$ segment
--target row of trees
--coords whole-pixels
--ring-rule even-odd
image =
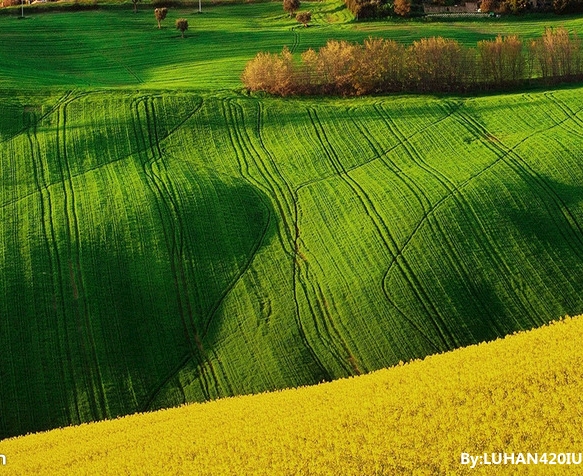
[[[382,18],[390,16],[406,16],[413,15],[417,16],[423,14],[423,2],[420,0],[344,0],[347,7],[354,15],[357,20],[371,18]],[[551,5],[543,4],[536,6],[536,0],[482,0],[481,5],[481,11],[486,13],[491,12],[506,14],[520,14],[529,11],[538,11],[542,12],[553,11],[558,14],[573,13],[579,13],[583,12],[583,0],[552,0]],[[454,3],[446,0],[434,0],[439,5]]]
[[[533,81],[553,82],[583,79],[583,52],[581,42],[575,33],[570,35],[565,28],[549,29],[539,38],[525,43],[515,35],[477,42],[476,48],[465,47],[455,40],[436,37],[416,41],[408,47],[391,40],[370,38],[361,44],[332,40],[317,51],[310,49],[301,54],[301,61],[295,61],[287,47],[280,54],[260,53],[247,64],[242,76],[243,82],[249,91],[262,91],[277,95],[318,94],[357,95],[391,92],[435,92],[464,91],[507,88]]]
[[[515,14],[521,14],[529,11],[548,12],[552,11],[558,14],[579,13],[583,12],[583,0],[554,0],[550,3],[543,3],[539,6],[535,6],[536,2],[529,0],[482,0],[480,7],[481,11],[486,13],[491,12],[506,14],[510,13]]]

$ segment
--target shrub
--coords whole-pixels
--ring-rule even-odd
[[[498,7],[497,1],[495,0],[482,0],[480,7],[481,11],[481,12],[486,13],[493,12],[497,11]]]
[[[183,18],[180,18],[176,20],[175,24],[177,29],[181,31],[182,38],[184,38],[184,32],[189,29],[188,28],[188,20]]]
[[[165,6],[161,8],[155,8],[154,13],[155,13],[155,17],[157,21],[158,27],[160,30],[161,26],[161,21],[162,21],[166,18],[168,10]]]
[[[581,41],[575,33],[571,38],[568,32],[563,26],[557,29],[547,28],[542,37],[534,42],[532,49],[541,72],[542,78],[549,79],[568,78],[582,73],[582,60]]]
[[[465,76],[468,72],[469,65],[464,62],[465,57],[462,47],[456,40],[439,37],[428,38],[414,42],[409,51],[409,64],[410,76],[417,88],[426,91],[444,91],[460,89],[464,83]]]
[[[419,40],[407,48],[391,40],[369,38],[362,45],[345,41],[330,40],[317,51],[310,49],[302,54],[300,62],[294,62],[292,55],[286,47],[281,54],[260,53],[246,66],[242,79],[248,89],[252,91],[261,91],[284,96],[292,94],[324,94],[357,95],[400,91],[443,92],[498,88],[522,84],[527,80],[539,78],[546,80],[570,79],[583,77],[583,50],[580,39],[574,34],[570,35],[564,27],[553,30],[548,28],[542,38],[530,42],[527,49],[516,35],[478,42],[477,49],[464,47],[455,40],[438,37]]]
[[[289,13],[290,18],[293,16],[294,12],[295,12],[299,9],[301,4],[299,0],[283,0],[283,9],[287,12]]]
[[[499,36],[494,40],[485,40],[478,42],[479,62],[479,67],[482,83],[491,84],[502,85],[506,83],[516,82],[524,78],[526,59],[523,53],[523,46],[521,40],[515,35],[505,37]]]
[[[308,27],[308,24],[311,20],[311,12],[300,12],[296,14],[296,20],[304,25],[304,27]]]
[[[242,75],[242,80],[245,86],[251,91],[261,91],[282,96],[286,96],[294,92],[294,71],[292,54],[285,46],[281,54],[260,53],[252,60],[248,62]]]
[[[409,0],[395,0],[394,5],[394,12],[396,15],[403,16],[408,16],[411,10],[411,4]]]

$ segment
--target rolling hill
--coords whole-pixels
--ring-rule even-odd
[[[12,118],[0,145],[2,191],[0,209],[2,290],[0,340],[2,349],[1,434],[6,436],[195,401],[313,383],[361,373],[531,328],[582,308],[583,256],[583,175],[578,148],[582,133],[580,87],[560,91],[472,98],[397,97],[350,100],[286,100],[215,94],[104,91],[24,96],[13,95],[2,104],[4,118]]]
[[[278,51],[287,43],[297,51],[324,43],[327,38],[361,39],[376,31],[408,41],[414,33],[409,22],[355,23],[346,19],[338,1],[312,4],[316,26],[299,33],[277,3],[208,6],[183,41],[171,27],[173,19],[193,11],[172,9],[164,29],[158,30],[152,13],[105,7],[96,11],[40,13],[28,9],[25,21],[0,14],[4,41],[0,44],[0,288],[0,438],[191,402],[310,384],[363,373],[535,327],[583,309],[583,169],[580,159],[583,118],[580,87],[477,97],[392,96],[355,99],[278,99],[241,93],[239,76],[245,62],[260,50]],[[446,31],[472,42],[495,29],[538,36],[549,21],[580,25],[579,18],[549,20],[537,21],[470,22],[454,32],[450,24],[426,24],[416,33],[425,36]]]

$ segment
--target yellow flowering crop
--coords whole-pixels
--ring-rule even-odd
[[[583,474],[583,465],[479,465],[474,468],[460,462],[462,452],[473,455],[508,453],[583,453],[583,321],[582,317],[566,319],[533,331],[517,334],[494,342],[471,346],[367,375],[299,389],[226,399],[63,429],[1,441],[0,454],[6,455],[6,465],[0,465],[0,475],[153,475],[176,474],[202,475],[344,475],[539,474]]]

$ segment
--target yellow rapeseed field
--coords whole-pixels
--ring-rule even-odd
[[[565,319],[539,329],[510,336],[502,340],[461,349],[359,377],[303,388],[251,396],[238,397],[32,435],[0,441],[0,453],[6,457],[6,465],[0,465],[0,475],[153,475],[176,474],[203,475],[406,475],[471,474],[583,474],[583,463],[579,455],[583,450],[583,317]],[[501,460],[505,455],[507,464],[482,464]],[[481,456],[473,470],[470,458]],[[467,454],[468,464],[462,464],[462,453]],[[531,459],[529,465],[521,464],[522,457]],[[553,462],[572,462],[568,464],[542,464]]]

